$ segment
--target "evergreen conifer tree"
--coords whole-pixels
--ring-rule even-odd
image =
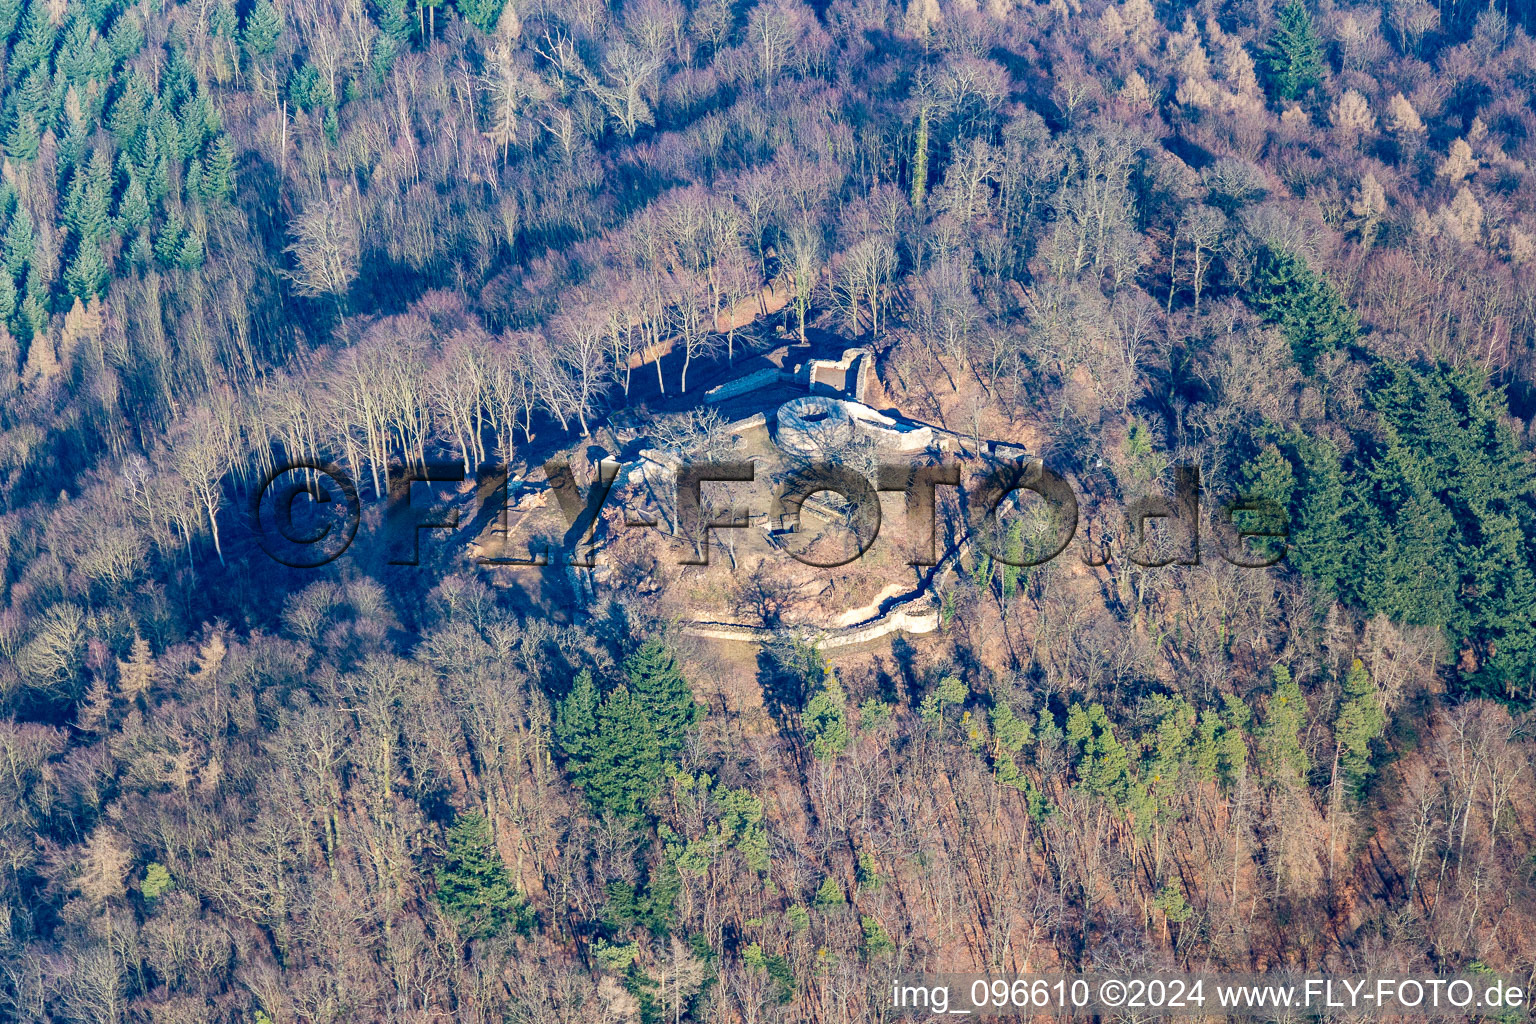
[[[202,193],[209,202],[226,202],[234,196],[234,151],[227,135],[220,133],[209,149],[203,172]]]
[[[130,8],[115,19],[107,35],[109,52],[112,58],[119,63],[127,60],[138,53],[144,45],[145,38],[142,24],[136,11]]]
[[[829,670],[825,675],[822,687],[807,701],[802,714],[804,728],[811,741],[812,752],[819,759],[833,758],[845,751],[851,741],[851,735],[848,723],[846,694]]]
[[[482,32],[489,33],[494,30],[506,0],[456,0],[456,5],[464,18]]]
[[[1358,321],[1333,286],[1313,272],[1301,257],[1266,248],[1260,255],[1248,292],[1249,303],[1266,321],[1282,328],[1299,365],[1310,374],[1316,356],[1352,343],[1358,335]]]
[[[1239,528],[1267,535],[1250,539],[1247,544],[1252,557],[1264,560],[1277,558],[1287,550],[1287,535],[1290,530],[1290,511],[1296,486],[1294,471],[1290,462],[1275,444],[1266,444],[1256,456],[1245,463],[1239,475],[1239,500],[1261,506],[1233,513],[1233,517]]]
[[[8,43],[20,23],[23,11],[23,0],[0,0],[0,43]]]
[[[1284,665],[1275,665],[1272,671],[1275,687],[1264,703],[1259,732],[1260,763],[1268,780],[1277,785],[1304,787],[1311,762],[1301,744],[1301,735],[1306,725],[1307,707],[1299,686]]]
[[[669,755],[680,750],[688,733],[700,719],[703,709],[695,700],[670,648],[659,637],[646,640],[625,662],[624,669],[632,691],[647,711],[663,753]]]
[[[156,258],[163,266],[170,267],[176,265],[182,249],[185,226],[180,216],[173,212],[165,221],[154,243],[154,253]]]
[[[1352,791],[1358,795],[1372,772],[1370,744],[1382,734],[1386,723],[1386,717],[1377,688],[1360,659],[1354,659],[1342,682],[1343,696],[1335,726],[1339,769]]]
[[[32,258],[35,243],[31,218],[25,209],[18,205],[13,213],[5,234],[3,245],[3,260],[6,268],[13,277],[20,277]]]
[[[267,57],[273,53],[284,26],[281,15],[276,6],[269,0],[259,0],[247,15],[242,40],[244,47],[256,59]]]
[[[1345,477],[1338,450],[1330,439],[1298,436],[1296,444],[1301,472],[1292,500],[1292,530],[1287,558],[1291,565],[1314,581],[1323,600],[1330,601],[1336,596],[1340,580],[1345,572],[1350,544],[1349,528],[1345,520]]]
[[[577,676],[569,693],[557,705],[552,727],[555,744],[562,758],[580,764],[590,760],[597,726],[596,713],[599,701],[591,671],[582,670]]]
[[[5,140],[5,150],[8,155],[22,161],[30,161],[36,158],[40,145],[40,136],[36,119],[30,114],[23,114],[16,118]]]
[[[1323,65],[1323,49],[1304,0],[1290,0],[1279,14],[1278,21],[1267,46],[1261,55],[1261,65],[1272,92],[1281,99],[1292,100],[1299,98],[1320,84]]]
[[[597,707],[596,730],[589,759],[579,767],[576,778],[589,798],[596,806],[625,815],[638,815],[659,791],[663,772],[662,752],[644,705],[624,687],[619,686]]]
[[[65,282],[71,294],[85,301],[104,294],[110,279],[110,268],[97,242],[89,236],[81,239],[74,257],[65,275]]]
[[[533,915],[524,897],[517,891],[494,843],[489,822],[477,812],[459,814],[448,832],[446,862],[436,870],[437,900],[446,915],[457,924],[463,937],[470,939],[495,936],[510,927],[525,931],[532,923]]]
[[[20,37],[13,46],[7,68],[13,80],[19,79],[28,72],[46,62],[53,52],[57,37],[57,31],[48,10],[49,4],[35,1],[28,4],[20,28]]]
[[[148,201],[142,183],[136,175],[129,171],[127,183],[119,202],[116,221],[119,232],[126,236],[131,235],[149,222],[151,213]]]

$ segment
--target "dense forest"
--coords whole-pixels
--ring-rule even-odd
[[[0,0],[0,1020],[166,1023],[880,1021],[894,973],[975,970],[1489,971],[1536,980],[1536,461],[1536,7],[1518,0],[572,0]],[[618,451],[617,433],[702,451],[714,443],[697,396],[783,342],[869,346],[880,401],[958,436],[1020,444],[1075,483],[1092,538],[1122,533],[1123,509],[1188,466],[1288,535],[1279,565],[1137,564],[1118,549],[1022,569],[973,552],[943,584],[941,629],[832,653],[795,628],[755,645],[702,640],[683,629],[676,596],[710,578],[608,552],[610,576],[477,566],[460,545],[423,540],[420,566],[392,565],[378,538],[390,465],[501,462],[528,476],[559,452],[583,465]],[[319,570],[276,565],[252,538],[246,505],[273,467],[304,458],[345,466],[366,499],[360,543]],[[754,575],[731,598],[763,608],[773,582]]]

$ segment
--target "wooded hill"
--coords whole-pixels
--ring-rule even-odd
[[[883,1020],[881,993],[895,970],[1189,969],[1535,973],[1530,716],[1536,665],[1532,338],[1536,335],[1536,48],[1531,7],[1505,0],[1114,0],[428,2],[0,0],[0,604],[0,1017],[64,1022]],[[479,570],[442,544],[405,572],[368,545],[320,571],[276,567],[249,537],[244,507],[262,473],[285,458],[335,459],[360,482],[372,539],[387,465],[432,457],[538,466],[549,453],[599,447],[613,418],[674,441],[704,384],[770,339],[821,333],[872,347],[889,403],[966,437],[1020,441],[1081,482],[1098,537],[1177,465],[1199,465],[1210,493],[1268,497],[1288,511],[1292,551],[1276,570],[1061,562],[1026,571],[968,559],[945,592],[939,632],[829,659],[791,634],[760,650],[688,641],[636,587],[574,588]],[[786,304],[738,324],[766,288]],[[691,585],[632,565],[614,578]]]

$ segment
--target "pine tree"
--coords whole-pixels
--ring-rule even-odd
[[[8,155],[22,161],[30,161],[36,158],[40,145],[40,136],[36,119],[31,114],[23,114],[16,119],[5,141],[5,150]]]
[[[188,163],[184,172],[182,185],[186,196],[194,198],[203,198],[204,172],[202,160],[194,158]]]
[[[1282,328],[1299,365],[1310,374],[1316,356],[1353,343],[1359,334],[1358,320],[1331,284],[1313,272],[1300,257],[1266,248],[1260,255],[1248,292],[1248,302],[1266,321]]]
[[[173,212],[165,221],[154,243],[154,253],[157,260],[166,267],[175,266],[182,250],[185,227],[179,215]]]
[[[1259,730],[1260,763],[1268,780],[1277,785],[1304,787],[1311,762],[1301,744],[1301,735],[1306,725],[1307,707],[1299,687],[1285,666],[1277,665],[1273,669],[1275,688],[1265,700]]]
[[[670,755],[681,749],[688,733],[702,717],[703,708],[694,700],[692,692],[677,663],[674,654],[664,642],[652,637],[625,661],[624,669],[632,691],[647,710],[663,754]]]
[[[807,702],[802,714],[803,726],[810,740],[813,754],[820,759],[834,758],[845,751],[852,739],[848,724],[846,694],[831,672],[826,672],[822,686]]]
[[[6,231],[3,244],[3,260],[6,268],[13,278],[21,276],[31,260],[35,245],[33,228],[31,219],[25,208],[18,205],[12,216]]]
[[[124,11],[114,22],[108,33],[108,45],[111,56],[116,63],[120,64],[140,52],[145,42],[145,37],[142,24],[136,10],[131,8]]]
[[[207,200],[216,203],[225,202],[233,197],[235,188],[234,175],[235,154],[227,135],[221,133],[210,147],[203,174],[202,193]]]
[[[1261,55],[1261,66],[1272,92],[1281,99],[1292,100],[1299,98],[1320,84],[1323,65],[1323,50],[1310,15],[1303,0],[1290,0],[1282,10],[1268,45]]]
[[[66,203],[65,212],[66,220],[75,230],[78,237],[100,243],[110,232],[110,219],[109,210],[112,175],[111,166],[104,151],[99,148],[93,152],[89,165],[77,169]]]
[[[89,236],[80,241],[74,258],[65,274],[65,282],[71,294],[87,301],[105,294],[110,278],[110,268],[97,242]]]
[[[1349,530],[1345,521],[1345,477],[1337,447],[1329,439],[1298,436],[1296,443],[1301,471],[1292,502],[1292,530],[1288,560],[1300,572],[1313,580],[1322,599],[1330,603],[1338,592],[1339,582],[1346,569],[1351,543]]]
[[[494,30],[506,0],[456,0],[456,6],[463,17],[482,32],[489,33]]]
[[[1251,556],[1262,561],[1277,558],[1287,550],[1286,536],[1290,529],[1290,512],[1296,485],[1293,466],[1275,444],[1266,444],[1256,456],[1244,464],[1239,474],[1239,499],[1245,503],[1253,503],[1263,506],[1234,514],[1234,520],[1247,520],[1236,523],[1240,528],[1266,535],[1252,538],[1247,542]]]
[[[0,44],[7,43],[14,34],[20,22],[23,9],[23,0],[0,0]]]
[[[131,235],[150,221],[151,211],[142,183],[130,169],[126,186],[119,201],[116,222],[117,230],[125,236]]]
[[[39,66],[45,64],[53,52],[57,37],[57,31],[48,10],[49,4],[34,0],[28,6],[20,28],[20,37],[13,46],[7,68],[13,80],[22,78],[26,73]]]
[[[253,58],[263,58],[272,54],[284,28],[281,14],[271,0],[259,0],[247,16],[242,39],[244,47]]]
[[[1132,804],[1134,783],[1127,751],[1116,737],[1104,707],[1096,702],[1086,707],[1074,702],[1069,710],[1066,733],[1067,742],[1075,749],[1074,767],[1081,787],[1089,792],[1108,800],[1116,807],[1125,808]]]
[[[232,39],[236,37],[239,28],[238,19],[234,4],[228,0],[219,0],[210,16],[209,29],[212,36],[222,39]]]
[[[185,48],[173,45],[169,59],[162,73],[160,81],[160,99],[165,108],[169,111],[176,109],[193,98],[197,85],[196,72]]]
[[[1354,659],[1342,683],[1343,697],[1334,729],[1338,746],[1338,767],[1350,788],[1358,797],[1372,771],[1371,745],[1384,731],[1386,719],[1379,692],[1360,659]]]
[[[411,21],[408,11],[408,0],[377,0],[377,21],[384,35],[395,43],[403,46],[409,39],[411,31]]]
[[[457,816],[447,835],[447,851],[444,864],[435,871],[437,887],[436,899],[446,916],[455,922],[462,937],[468,939],[487,938],[500,934],[509,927],[525,932],[533,923],[533,914],[522,894],[518,892],[495,845],[489,823],[484,816],[472,811]]]
[[[93,39],[93,30],[87,19],[77,18],[69,24],[55,60],[55,67],[68,83],[82,85],[93,78],[102,79],[106,75],[97,73],[99,66]]]
[[[199,92],[183,106],[179,122],[180,154],[182,160],[189,160],[201,151],[205,142],[214,130],[216,117],[213,108],[205,93]]]
[[[142,163],[145,157],[142,132],[146,124],[150,101],[147,88],[136,73],[125,73],[121,90],[109,109],[108,122],[111,131],[119,146],[136,161]]]
[[[597,728],[596,715],[598,704],[598,694],[590,671],[582,670],[577,676],[569,693],[557,704],[552,729],[555,744],[562,758],[579,764],[590,760]]]
[[[644,705],[622,685],[614,690],[597,709],[596,728],[589,761],[578,767],[577,780],[590,800],[597,806],[624,815],[637,815],[659,791],[663,772],[662,752]]]

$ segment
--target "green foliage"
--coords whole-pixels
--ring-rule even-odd
[[[1335,726],[1340,772],[1352,791],[1359,795],[1372,773],[1371,744],[1383,734],[1387,722],[1379,691],[1360,659],[1354,659],[1342,682],[1343,696]]]
[[[944,712],[946,708],[962,704],[968,696],[969,691],[964,682],[954,675],[947,675],[925,696],[920,704],[919,710],[924,720],[942,732],[944,721]]]
[[[621,929],[637,925],[644,927],[657,936],[667,936],[676,916],[675,900],[680,890],[680,876],[670,859],[664,859],[646,882],[640,889],[621,881],[612,881],[605,886],[606,900],[602,918],[611,928]]]
[[[762,801],[745,788],[744,789],[717,790],[717,799],[721,807],[720,831],[728,842],[741,853],[750,867],[760,872],[766,872],[770,866],[767,831],[763,823],[765,811]]]
[[[23,0],[0,0],[0,42],[8,42],[15,32],[20,20],[23,8]]]
[[[110,268],[97,242],[88,237],[80,242],[75,255],[65,275],[65,281],[71,294],[85,300],[104,294],[110,278]]]
[[[669,757],[681,748],[685,736],[702,714],[672,656],[660,643],[649,642],[625,664],[631,687],[619,686],[603,697],[590,671],[583,670],[574,681],[570,692],[556,705],[552,726],[554,744],[573,779],[596,807],[627,815],[640,814],[647,802],[659,792]]]
[[[1154,906],[1163,912],[1168,921],[1175,924],[1183,924],[1194,914],[1194,909],[1189,906],[1183,889],[1176,883],[1169,883],[1161,888],[1154,898]]]
[[[131,235],[150,221],[151,212],[147,197],[141,181],[130,171],[126,186],[119,201],[116,222],[117,229],[125,235]]]
[[[1309,374],[1318,355],[1354,344],[1359,334],[1359,321],[1330,282],[1313,271],[1300,256],[1265,248],[1260,254],[1247,294],[1248,302],[1266,322],[1279,326],[1290,344],[1298,364]]]
[[[592,947],[592,955],[605,969],[614,974],[621,974],[627,971],[639,955],[639,946],[637,942],[618,944],[599,939]]]
[[[269,0],[258,0],[246,18],[242,39],[243,44],[248,53],[257,58],[269,57],[274,51],[284,28],[282,17],[276,5]]]
[[[676,661],[675,655],[661,639],[647,639],[625,662],[624,669],[631,690],[645,708],[663,753],[670,755],[680,750],[688,734],[703,716],[703,708],[694,700],[692,692]]]
[[[21,276],[29,264],[34,251],[34,233],[31,219],[24,207],[17,206],[11,217],[5,233],[3,245],[3,258],[6,269],[13,278]]]
[[[1258,734],[1261,767],[1267,779],[1278,785],[1305,786],[1310,761],[1301,743],[1301,735],[1307,724],[1307,707],[1299,687],[1285,666],[1277,665],[1273,667],[1274,689],[1264,702]]]
[[[456,6],[464,18],[482,32],[489,33],[495,28],[506,0],[455,0]]]
[[[813,903],[816,907],[825,909],[845,905],[846,899],[842,887],[834,877],[828,875],[820,885],[813,899]]]
[[[872,853],[868,851],[860,851],[857,858],[856,879],[859,890],[874,891],[882,887],[884,881],[878,870],[878,866]]]
[[[804,932],[810,925],[810,915],[806,907],[797,903],[791,905],[785,912],[785,919],[791,931],[797,933]]]
[[[1320,84],[1323,67],[1323,49],[1304,0],[1291,0],[1280,12],[1276,26],[1261,56],[1260,65],[1272,93],[1279,98],[1289,100],[1300,98]]]
[[[1125,807],[1131,803],[1133,782],[1129,754],[1116,737],[1104,707],[1096,702],[1086,708],[1075,702],[1069,710],[1065,736],[1074,754],[1074,769],[1080,786],[1089,792],[1107,799],[1116,806]]]
[[[1294,434],[1284,442],[1297,473],[1291,504],[1291,565],[1313,580],[1323,601],[1339,598],[1370,615],[1382,614],[1398,623],[1441,628],[1471,684],[1489,694],[1530,696],[1536,674],[1536,625],[1528,611],[1536,602],[1536,473],[1505,418],[1503,397],[1477,371],[1413,367],[1385,361],[1372,372],[1365,392],[1373,429],[1346,463],[1333,441]]]
[[[808,700],[802,713],[803,726],[810,740],[813,754],[819,759],[833,758],[845,751],[852,739],[848,723],[846,694],[834,676],[828,671],[820,689]]]
[[[874,728],[891,721],[894,709],[893,704],[871,696],[861,703],[859,710],[861,728]]]
[[[1295,441],[1300,472],[1293,496],[1292,518],[1293,527],[1287,558],[1296,569],[1313,580],[1323,600],[1331,602],[1337,593],[1340,581],[1345,575],[1352,545],[1345,517],[1345,477],[1337,447],[1330,439],[1299,436]]]
[[[1242,502],[1260,504],[1258,509],[1234,511],[1234,523],[1239,529],[1265,535],[1251,538],[1247,542],[1248,556],[1260,560],[1271,560],[1280,556],[1288,548],[1285,536],[1289,530],[1289,513],[1296,486],[1295,476],[1291,463],[1275,444],[1268,444],[1242,467],[1239,477],[1239,497]]]
[[[709,823],[701,837],[692,839],[677,835],[667,824],[660,825],[660,833],[667,846],[669,855],[681,871],[702,877],[726,849],[736,849],[754,870],[765,872],[769,869],[768,836],[764,824],[764,808],[762,802],[747,789],[732,789],[718,784],[711,794],[719,816]],[[672,771],[671,775],[680,790],[686,790],[688,786],[680,784],[689,777],[685,774]],[[709,776],[700,775],[700,788],[708,792]]]
[[[598,706],[595,717],[595,729],[590,737],[587,758],[568,760],[577,783],[596,807],[624,815],[638,815],[659,791],[663,772],[662,752],[654,729],[641,702],[624,687],[618,687]]]
[[[565,760],[580,764],[591,760],[597,727],[596,716],[599,698],[592,674],[589,670],[582,670],[576,677],[569,693],[556,706],[552,727],[553,738],[557,750]]]
[[[1530,687],[1536,660],[1536,623],[1529,611],[1536,603],[1536,473],[1504,418],[1502,397],[1476,372],[1439,368],[1422,370],[1388,362],[1372,377],[1368,399],[1379,420],[1379,442],[1356,460],[1350,490],[1357,496],[1350,516],[1360,553],[1342,582],[1344,596],[1370,613],[1381,612],[1398,622],[1442,627],[1453,650],[1469,650],[1478,666],[1473,675],[1490,693]]]
[[[127,10],[115,20],[107,36],[109,51],[115,63],[120,63],[137,54],[144,47],[145,37],[141,20],[136,10]],[[215,24],[217,23],[218,9],[215,13]]]
[[[466,939],[492,937],[509,927],[525,932],[533,923],[533,914],[524,897],[517,891],[494,843],[489,821],[475,811],[459,814],[447,835],[447,851],[444,864],[436,870],[437,901],[446,916],[454,922]]]
[[[786,1005],[793,1001],[797,983],[787,959],[779,954],[766,954],[759,943],[753,942],[743,949],[743,962],[751,969],[764,971],[775,982],[776,992],[776,1001],[781,1005]]]
[[[235,178],[234,174],[235,158],[234,149],[227,136],[221,133],[209,150],[209,156],[204,168],[203,179],[201,191],[203,196],[211,202],[227,202],[233,197],[235,189]]]
[[[313,64],[305,63],[293,75],[289,85],[289,96],[293,104],[300,110],[307,111],[315,109],[328,101],[328,97],[318,69]]]
[[[40,135],[36,118],[33,114],[25,113],[16,118],[5,140],[5,150],[7,155],[19,160],[29,162],[37,157],[40,145]]]
[[[889,956],[895,949],[895,944],[888,933],[876,919],[869,915],[861,915],[861,925],[863,936],[863,946],[866,957],[871,960],[881,959]]]
[[[1017,755],[1033,738],[1033,725],[1029,719],[1018,717],[1007,703],[999,701],[994,704],[990,712],[990,720],[995,747]]]
[[[151,862],[146,869],[145,875],[140,885],[140,891],[146,900],[154,901],[174,887],[175,883],[167,868],[159,862]]]

